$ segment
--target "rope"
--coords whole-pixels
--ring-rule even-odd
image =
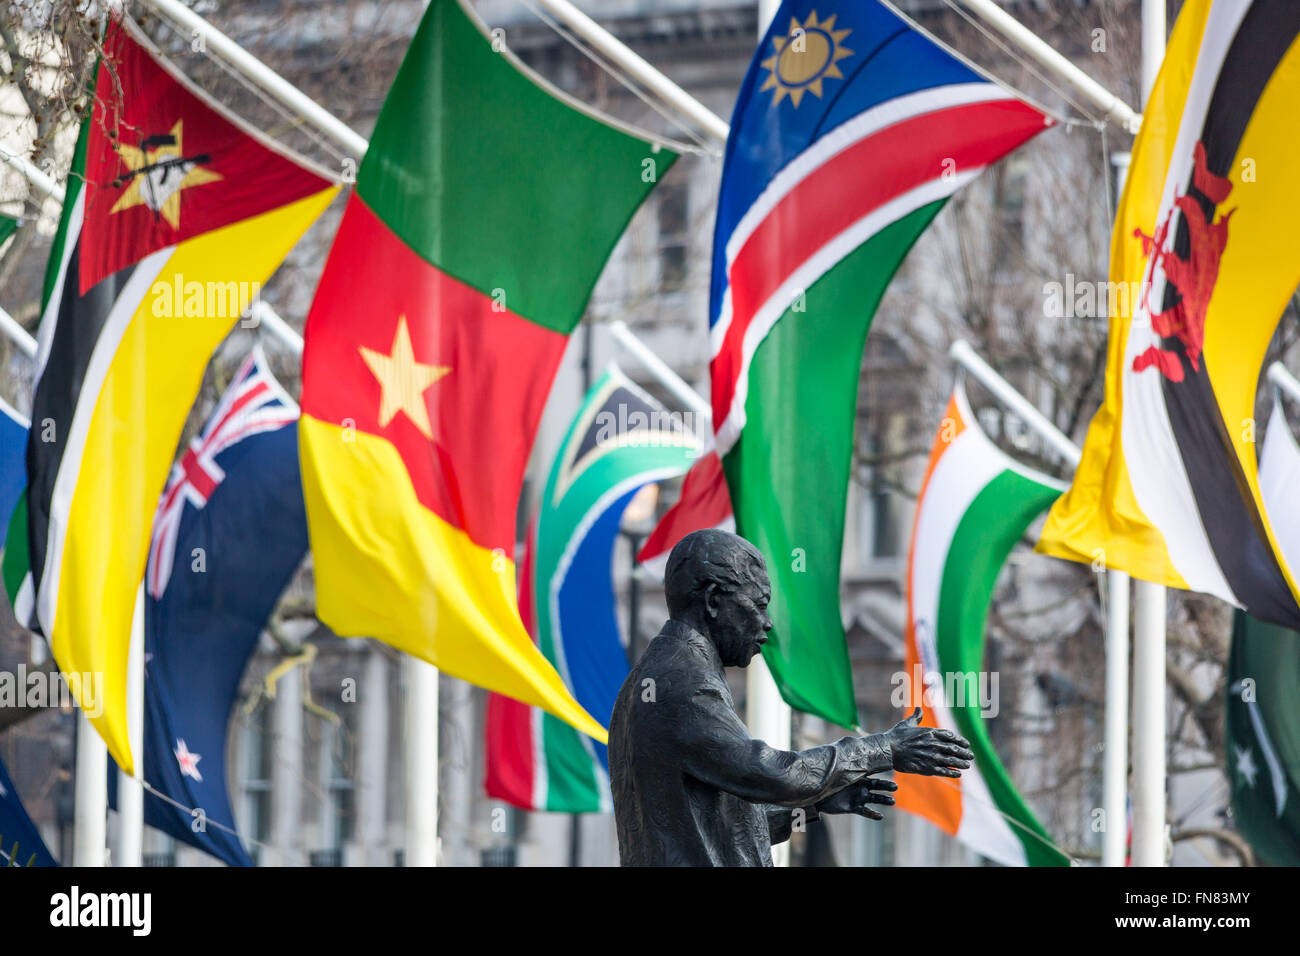
[[[250,92],[260,101],[278,115],[286,124],[288,128],[298,130],[314,143],[341,163],[350,157],[304,119],[294,113],[228,64],[219,57],[207,54],[206,46],[203,51],[208,61],[214,64],[224,73]],[[187,34],[162,11],[155,11],[163,23],[177,36],[183,39]],[[170,59],[175,59],[169,55],[162,53]]]
[[[205,812],[198,808],[191,808],[163,793],[142,778],[138,780],[143,789],[176,808],[183,811],[192,818],[197,813],[201,814],[206,826],[210,826],[227,833],[244,842],[275,853],[276,849],[273,845],[262,842],[245,835],[241,835],[237,830],[209,818]]]
[[[1065,89],[1054,82],[1030,61],[1026,59],[989,29],[963,9],[953,0],[942,0],[948,7],[977,29],[980,33],[1028,72],[1067,102],[1078,112],[1088,118],[1086,123],[1069,118],[1052,116],[1068,127],[1087,125],[1099,129],[1109,124],[1109,120],[1098,117],[1071,96]],[[1008,84],[1001,83],[1022,98],[1029,99]]]
[[[680,130],[692,140],[693,144],[664,139],[665,144],[677,151],[691,153],[716,159],[721,157],[721,153],[689,126],[661,106],[627,77],[593,49],[588,46],[555,19],[530,0],[519,0],[531,12],[580,53],[594,63],[658,115]]]

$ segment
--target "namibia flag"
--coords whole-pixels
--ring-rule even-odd
[[[471,682],[543,708],[603,742],[605,731],[574,700],[520,622],[515,597],[515,518],[526,461],[555,371],[609,253],[637,207],[675,156],[567,101],[490,40],[470,9],[458,0],[435,0],[429,5],[383,107],[306,324],[300,439],[303,479],[321,619],[340,635],[376,637]]]

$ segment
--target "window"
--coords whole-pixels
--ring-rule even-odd
[[[663,290],[680,290],[686,282],[688,272],[689,236],[689,195],[686,183],[664,183],[658,187],[658,245],[661,267],[661,283]]]
[[[319,765],[321,776],[321,791],[324,795],[321,833],[326,849],[341,851],[344,845],[354,840],[356,815],[355,754],[357,708],[353,705],[340,703],[331,708],[338,718],[338,722],[322,721],[321,746]]]
[[[254,861],[258,860],[259,844],[270,840],[271,814],[271,776],[272,756],[270,718],[271,708],[264,703],[243,723],[241,748],[244,765],[243,797],[238,829],[245,836],[247,852]]]

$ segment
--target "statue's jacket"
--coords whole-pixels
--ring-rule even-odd
[[[817,803],[869,774],[891,769],[890,750],[877,737],[846,737],[835,743],[798,752],[777,750],[751,736],[737,714],[719,655],[712,642],[689,626],[670,619],[654,639],[621,686],[611,717],[608,755],[621,863],[628,865],[772,866],[771,844],[787,839],[795,819],[815,820]]]

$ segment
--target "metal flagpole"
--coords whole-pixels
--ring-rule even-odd
[[[84,711],[78,707],[76,721],[76,755],[75,759],[73,865],[77,867],[103,867],[106,862],[106,833],[108,756],[106,744],[91,724]]]
[[[438,798],[439,732],[438,720],[439,704],[439,673],[435,667],[408,654],[403,656],[402,664],[405,681],[404,715],[406,751],[405,772],[405,800],[406,840],[404,865],[410,867],[430,867],[438,865]]]
[[[752,736],[779,750],[790,750],[792,743],[792,709],[782,696],[763,656],[759,653],[749,664],[746,674],[746,723]],[[780,4],[780,0],[759,0],[758,15],[758,34],[760,43]],[[790,855],[789,842],[773,846],[773,863],[779,867],[789,866]]]
[[[1167,594],[1164,585],[1136,580],[1134,591],[1134,649],[1132,703],[1133,813],[1132,866],[1162,866],[1166,864],[1166,612]],[[1161,63],[1165,44],[1166,12],[1164,0],[1142,0],[1142,84],[1144,103],[1149,96]]]
[[[1131,578],[1128,572],[1107,568],[1107,591],[1105,651],[1106,656],[1102,788],[1102,867],[1121,867],[1125,865],[1127,830],[1130,642],[1129,638]],[[1116,194],[1121,196],[1127,177],[1129,154],[1117,153],[1110,158],[1116,169]]]
[[[128,736],[135,764],[135,776],[130,776],[118,768],[117,795],[118,828],[116,848],[112,863],[119,867],[140,867],[143,863],[143,810],[144,792],[142,788],[144,752],[144,688],[145,632],[144,621],[145,593],[142,581],[137,592],[128,657],[127,688],[127,720]]]
[[[1008,13],[992,0],[957,0],[1044,68],[1069,84],[1107,119],[1114,120],[1132,133],[1136,133],[1140,125],[1141,116]]]
[[[44,195],[62,204],[65,198],[65,191],[53,180],[23,156],[11,153],[0,147],[0,160],[25,176],[29,182],[33,185]]]
[[[1286,393],[1292,400],[1300,402],[1300,381],[1280,362],[1273,362],[1267,370],[1267,377],[1270,383]]]
[[[959,339],[953,342],[949,351],[950,358],[962,367],[994,395],[1001,403],[1014,412],[1051,447],[1054,452],[1073,467],[1077,467],[1081,457],[1081,450],[1026,398],[983,360],[968,342]]]
[[[17,345],[20,350],[30,358],[35,358],[37,347],[37,343],[34,337],[29,333],[4,309],[0,307],[0,330]]]

